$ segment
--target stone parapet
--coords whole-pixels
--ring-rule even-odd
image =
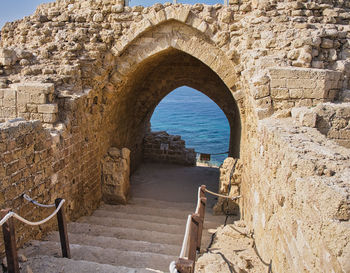
[[[333,101],[338,95],[340,89],[341,91],[341,80],[342,72],[319,69],[289,67],[269,68],[270,82],[270,91],[274,109],[277,110],[291,108],[295,106],[315,106],[321,102]]]
[[[152,162],[159,162],[172,163],[184,165],[190,165],[194,166],[196,163],[196,154],[194,149],[189,149],[185,147],[185,141],[181,139],[181,136],[170,135],[164,131],[159,132],[151,132],[147,134],[144,139],[144,160]]]
[[[19,117],[24,118],[27,120],[39,120],[44,123],[52,124],[56,122],[58,117],[58,106],[54,103],[54,85],[50,83],[45,83],[32,82],[28,83],[23,83],[13,84],[8,88],[0,89],[0,119],[11,119]]]

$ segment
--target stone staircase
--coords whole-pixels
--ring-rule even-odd
[[[45,273],[55,273],[102,272],[115,273],[168,272],[169,263],[177,259],[180,252],[184,234],[187,215],[194,212],[196,204],[188,203],[180,203],[161,201],[150,199],[135,198],[130,201],[128,205],[108,205],[104,204],[89,217],[82,217],[76,222],[72,222],[68,224],[69,237],[72,259],[61,258],[61,252],[58,232],[51,233],[42,241],[33,241],[20,251],[28,260],[21,263],[22,272]],[[208,229],[213,229],[222,224],[224,220],[222,216],[213,216],[207,211],[204,226],[202,244],[202,248],[206,248],[210,240]]]

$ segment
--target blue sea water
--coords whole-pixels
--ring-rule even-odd
[[[213,154],[218,153],[224,153],[228,151],[229,147],[230,127],[227,119],[222,111],[212,100],[202,93],[189,87],[184,86],[175,90],[165,97],[156,108],[151,119],[151,127],[153,131],[166,131],[170,134],[175,135],[180,135],[186,142],[186,147],[190,148],[194,148],[196,152]],[[227,154],[213,156],[210,163],[214,165],[220,165],[227,156]]]

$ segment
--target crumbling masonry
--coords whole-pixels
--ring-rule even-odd
[[[185,85],[195,88],[208,96],[223,110],[231,126],[230,156],[240,159],[239,185],[234,187],[243,197],[240,202],[241,215],[254,233],[258,249],[265,261],[272,261],[273,272],[350,272],[350,90],[350,2],[343,0],[230,0],[230,6],[208,5],[157,4],[151,7],[126,7],[121,0],[59,0],[39,6],[33,15],[4,26],[1,33],[0,54],[0,121],[0,170],[0,203],[2,207],[12,207],[23,216],[31,219],[42,218],[45,212],[24,206],[21,196],[24,192],[44,203],[52,203],[57,196],[67,199],[67,213],[72,220],[97,208],[102,197],[101,183],[102,161],[112,147],[130,149],[131,170],[137,168],[143,157],[143,142],[153,111],[162,98],[176,88]],[[18,228],[19,245],[53,227],[45,226],[42,230],[25,227]],[[227,187],[224,179],[219,187],[224,193]]]

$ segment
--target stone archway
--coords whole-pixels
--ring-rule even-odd
[[[224,112],[229,122],[231,130],[230,145],[229,144],[230,156],[239,157],[240,153],[241,125],[241,118],[239,108],[234,97],[236,88],[236,76],[233,65],[223,52],[216,47],[213,42],[202,33],[182,23],[173,20],[157,26],[134,39],[124,51],[116,59],[116,66],[110,78],[112,83],[118,86],[118,99],[112,107],[116,134],[111,141],[116,147],[127,147],[132,151],[131,160],[133,166],[138,165],[142,157],[142,141],[152,114],[159,102],[170,92],[180,86],[186,85],[202,92],[214,101]]]

